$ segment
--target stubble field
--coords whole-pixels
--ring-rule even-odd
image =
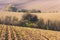
[[[60,32],[47,30],[38,29],[32,28],[21,27],[8,25],[0,25],[0,40],[60,40]]]

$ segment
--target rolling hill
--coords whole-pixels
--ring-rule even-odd
[[[10,5],[15,5],[16,7],[22,9],[20,8],[28,9],[32,10],[30,9],[36,9],[37,10],[38,9],[42,11],[43,12],[60,12],[60,0],[5,0],[7,1],[3,0],[0,0],[0,8],[4,8],[9,5],[12,4]]]
[[[38,19],[42,18],[46,21],[49,20],[56,21],[60,21],[60,17],[59,19],[60,15],[60,13],[30,13],[35,15],[39,18]],[[24,14],[25,14],[27,13],[19,12],[21,13],[17,12],[10,12],[0,11],[0,18],[2,18],[2,19],[6,17],[4,16],[9,16],[13,17],[14,16],[20,19],[21,19]]]

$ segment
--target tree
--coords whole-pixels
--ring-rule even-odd
[[[38,20],[37,16],[29,13],[25,14],[22,16],[21,22],[20,20],[20,25],[25,26],[34,27],[35,24],[34,23],[38,21]]]
[[[0,17],[0,24],[2,24],[2,21]]]
[[[32,12],[33,13],[42,13],[40,12],[42,11],[38,10],[33,9]]]
[[[58,30],[58,27],[56,22],[57,21],[53,22],[52,27],[51,25],[52,30]]]
[[[17,8],[16,7],[11,5],[11,6],[8,7],[7,11],[17,12]]]
[[[14,16],[13,15],[12,21],[12,25],[18,25],[18,18]]]
[[[58,27],[58,31],[60,31],[60,23],[59,21],[57,25]]]
[[[46,24],[46,29],[49,30],[58,30],[58,25],[56,21],[54,21],[48,20]]]
[[[23,20],[27,20],[33,23],[37,21],[38,21],[38,19],[36,15],[31,14],[27,13],[29,14],[26,14],[22,16]]]
[[[52,26],[52,22],[53,21],[49,20],[45,23],[47,24],[45,25],[47,30],[52,29],[51,26]]]
[[[11,17],[10,16],[6,16],[5,19],[4,23],[7,24],[11,24]]]
[[[45,29],[45,28],[44,24],[45,26],[44,21],[41,17],[41,20],[40,18],[37,24],[39,29],[40,28]]]

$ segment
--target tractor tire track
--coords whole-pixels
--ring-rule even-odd
[[[21,40],[18,32],[13,28],[16,34],[17,39],[20,40]]]
[[[11,31],[9,26],[8,28],[8,40],[12,40],[11,35]]]
[[[2,29],[3,27],[1,35],[0,40],[5,40],[6,29],[6,25],[5,28],[3,24]]]
[[[15,32],[11,26],[10,28],[11,32],[11,36],[12,40],[18,40],[17,37],[16,33]]]

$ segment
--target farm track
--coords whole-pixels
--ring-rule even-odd
[[[48,35],[41,33],[43,32],[36,30],[35,32],[33,29],[33,31],[30,29],[17,27],[13,26],[5,25],[0,25],[0,40],[60,40],[60,39],[56,39],[59,38],[53,35],[49,36],[46,36]],[[48,34],[48,33],[47,32],[47,34]]]

